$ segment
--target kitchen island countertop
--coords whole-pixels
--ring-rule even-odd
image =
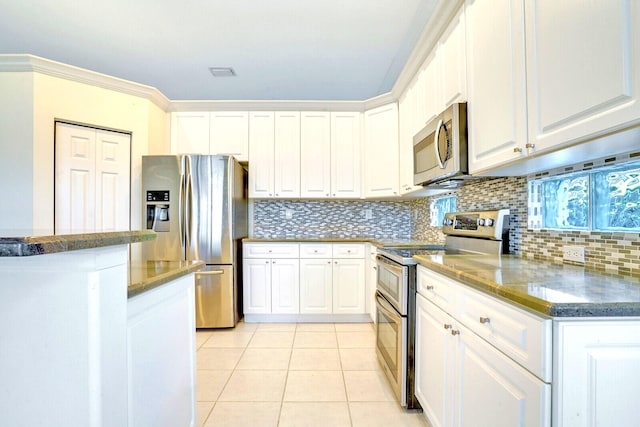
[[[539,314],[552,317],[589,317],[640,316],[640,279],[636,277],[609,274],[575,265],[553,263],[545,261],[528,259],[513,255],[492,256],[488,255],[421,255],[413,257],[418,263],[436,272],[456,280],[495,297],[520,305]]]
[[[130,298],[150,290],[181,277],[199,270],[206,265],[203,261],[145,261],[147,262],[130,263],[129,268],[129,273],[128,296]]]

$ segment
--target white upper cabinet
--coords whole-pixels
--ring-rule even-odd
[[[334,198],[360,198],[362,194],[361,187],[362,178],[361,157],[361,138],[362,114],[358,112],[335,112],[331,114],[331,196]]]
[[[399,164],[398,157],[399,153],[398,136],[398,108],[396,102],[387,105],[366,111],[364,115],[365,125],[365,142],[363,150],[365,197],[390,197],[398,195],[398,187],[399,177],[398,172]]]
[[[399,172],[400,194],[407,194],[422,187],[413,185],[413,137],[416,132],[416,123],[418,119],[416,112],[416,106],[417,96],[416,89],[417,83],[414,79],[412,83],[400,98],[398,103],[399,113]]]
[[[418,76],[417,88],[416,121],[417,126],[414,133],[416,133],[443,111],[440,95],[441,86],[438,77],[438,59],[437,52],[435,49],[427,58]]]
[[[226,112],[210,112],[210,154],[219,154],[232,155],[239,161],[248,161],[249,120],[249,113],[244,111],[236,112],[234,111]]]
[[[210,116],[209,112],[175,112],[171,114],[171,152],[174,154],[209,154],[209,138]]]
[[[300,194],[300,112],[275,112],[275,141],[274,164],[274,197],[283,198],[299,198]]]
[[[300,195],[304,198],[329,198],[331,194],[331,118],[329,112],[302,112],[300,120],[301,137],[300,142],[300,182],[301,188]]]
[[[636,1],[614,0],[585,2],[578,0],[534,0],[525,2],[526,32],[527,87],[529,120],[528,124],[530,149],[533,153],[568,144],[602,133],[607,130],[616,130],[640,120],[640,9]]]
[[[467,0],[465,9],[467,37],[468,115],[469,149],[469,171],[473,173],[485,170],[497,165],[518,159],[523,156],[522,149],[527,136],[526,116],[527,112],[525,68],[523,1],[519,0]]]
[[[251,112],[249,119],[249,171],[248,175],[249,185],[249,197],[254,198],[267,198],[274,197],[274,164],[275,142],[275,116],[274,112]]]
[[[463,5],[450,23],[441,37],[438,44],[438,61],[440,66],[439,73],[439,103],[442,110],[453,103],[466,101],[467,90],[466,85],[466,36],[464,7]]]

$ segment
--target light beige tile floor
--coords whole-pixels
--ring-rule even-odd
[[[197,357],[197,395],[198,427],[227,426],[233,427],[252,426],[308,426],[345,426],[358,427],[393,426],[424,427],[428,425],[421,414],[403,410],[395,400],[392,390],[378,364],[375,353],[375,335],[371,324],[309,324],[246,324],[241,322],[232,330],[203,330],[196,333]]]

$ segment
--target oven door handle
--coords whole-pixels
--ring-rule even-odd
[[[402,274],[402,272],[403,266],[393,261],[388,260],[382,256],[377,254],[376,258],[377,264],[383,266],[388,269],[396,272],[400,274]]]
[[[376,301],[379,309],[380,309],[389,317],[396,323],[401,323],[402,318],[395,309],[380,293],[376,293]]]

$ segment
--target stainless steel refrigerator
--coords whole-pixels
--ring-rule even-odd
[[[241,239],[247,236],[247,187],[246,170],[231,156],[181,155],[177,156],[142,156],[142,170],[143,208],[146,228],[157,231],[157,240],[143,243],[143,259],[156,261],[203,260],[207,267],[196,274],[196,328],[213,328],[234,327],[241,316],[242,298],[241,292],[242,272]]]

